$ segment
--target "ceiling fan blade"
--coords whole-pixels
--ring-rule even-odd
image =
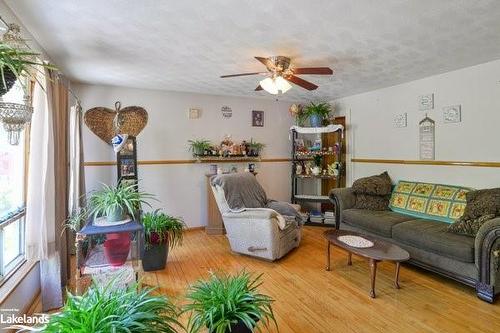
[[[238,74],[224,75],[220,76],[220,78],[226,78],[233,77],[246,76],[262,74],[268,74],[266,73],[258,72],[254,72],[252,73],[242,73]]]
[[[260,84],[255,88],[255,91],[259,91],[263,90],[263,89]]]
[[[287,80],[299,86],[308,90],[314,90],[318,88],[318,86],[312,83],[302,79],[296,76],[292,75],[284,77]]]
[[[333,74],[333,70],[328,67],[312,67],[308,68],[293,68],[292,70],[294,74],[299,74],[297,75],[304,74],[325,75],[331,75]]]
[[[271,70],[275,69],[275,64],[274,66],[273,60],[272,62],[269,58],[259,57],[255,57],[255,59],[256,59],[266,66],[269,70]]]

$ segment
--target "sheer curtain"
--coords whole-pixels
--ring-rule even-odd
[[[45,76],[39,82],[44,83],[44,89],[37,85],[34,90],[33,103],[34,111],[31,128],[31,133],[26,217],[26,231],[27,253],[29,260],[40,260],[42,307],[44,311],[62,307],[62,286],[66,284],[68,273],[68,260],[66,235],[60,235],[68,213],[68,196],[69,156],[68,127],[69,121],[68,92],[54,72],[46,69]]]

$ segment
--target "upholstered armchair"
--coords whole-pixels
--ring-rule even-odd
[[[224,190],[220,186],[212,184],[212,190],[223,220],[230,246],[232,251],[243,254],[272,261],[276,260],[284,256],[293,249],[299,246],[301,238],[301,224],[297,222],[294,217],[284,216],[280,215],[277,211],[269,208],[245,208],[234,210],[230,208],[226,199]]]

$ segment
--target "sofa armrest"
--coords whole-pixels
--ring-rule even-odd
[[[339,229],[343,216],[342,215],[343,210],[348,209],[354,207],[356,199],[355,195],[351,187],[347,188],[335,188],[330,191],[329,195],[330,201],[335,205],[336,228]]]
[[[488,221],[481,226],[475,239],[475,262],[479,272],[479,283],[478,287],[482,289],[478,291],[479,297],[491,302],[500,290],[500,217]],[[483,295],[479,294],[482,291]]]

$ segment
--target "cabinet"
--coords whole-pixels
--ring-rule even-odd
[[[328,193],[332,188],[345,186],[345,117],[339,117],[333,125],[318,128],[292,127],[291,131],[292,147],[292,164],[291,177],[292,187],[291,202],[299,204],[309,211],[305,212],[307,219],[306,225],[325,226],[335,225],[334,205],[329,200]]]

